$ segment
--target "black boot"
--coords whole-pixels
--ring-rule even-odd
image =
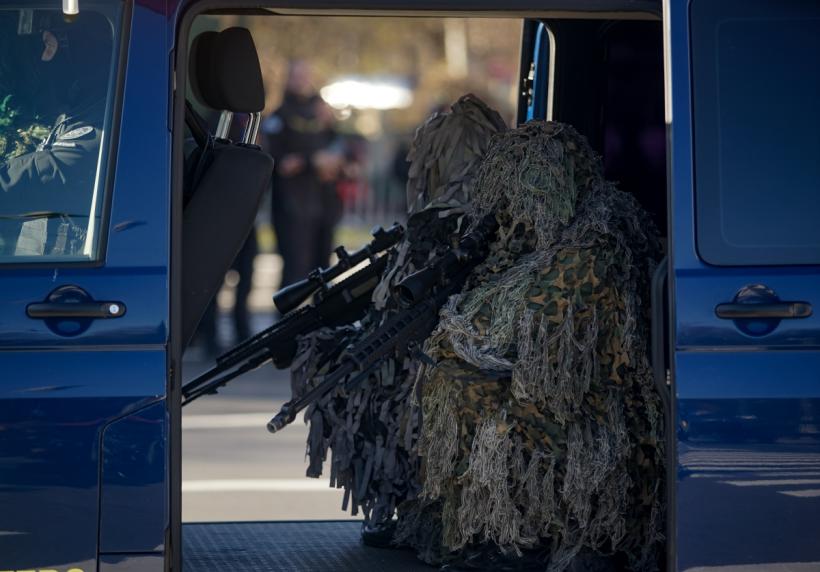
[[[396,528],[396,520],[390,519],[362,523],[361,536],[362,542],[367,546],[379,548],[394,548],[393,539]]]

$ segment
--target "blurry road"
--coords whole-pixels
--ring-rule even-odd
[[[218,394],[203,397],[183,410],[183,489],[182,512],[184,522],[207,521],[339,519],[351,517],[341,511],[342,492],[328,487],[327,479],[309,479],[305,477],[305,446],[307,431],[300,415],[291,426],[274,435],[267,433],[266,423],[290,395],[288,372],[277,371],[269,364],[262,368],[234,381]],[[188,381],[207,368],[209,364],[197,358],[195,352],[183,362],[183,378]],[[269,317],[266,323],[258,323],[258,327],[271,324]],[[255,321],[262,321],[258,314]]]
[[[271,364],[233,381],[217,395],[205,396],[183,409],[183,493],[182,510],[184,522],[256,520],[294,520],[355,518],[341,511],[342,491],[329,488],[327,479],[309,479],[305,477],[305,448],[307,429],[300,415],[294,423],[274,436],[266,431],[266,423],[290,397],[289,372],[275,370]],[[253,282],[248,302],[252,331],[260,331],[273,323],[273,296],[281,277],[281,258],[276,254],[261,253],[255,258]],[[217,299],[221,310],[218,320],[218,337],[221,347],[228,348],[236,342],[228,314],[234,303],[237,276],[230,271]],[[183,380],[191,380],[211,366],[213,362],[203,359],[201,348],[194,347],[183,359]],[[370,234],[360,229],[341,228],[337,241],[355,249],[365,242]]]

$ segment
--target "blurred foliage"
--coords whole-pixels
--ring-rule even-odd
[[[48,135],[49,129],[37,116],[26,113],[19,107],[14,105],[14,96],[6,93],[0,100],[0,161],[4,161],[34,150],[39,143]]]

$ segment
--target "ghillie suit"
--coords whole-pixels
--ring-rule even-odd
[[[435,365],[423,365],[418,377],[422,390],[423,427],[418,451],[423,458],[421,499],[401,509],[396,541],[413,544],[425,561],[500,569],[528,557],[543,569],[561,571],[578,561],[607,554],[627,568],[641,570],[655,568],[663,521],[663,412],[647,356],[649,281],[661,248],[653,225],[632,196],[622,192],[603,179],[600,160],[574,128],[557,123],[535,122],[495,136],[479,171],[473,203],[474,220],[494,212],[501,227],[488,259],[475,269],[461,295],[453,296],[441,311],[439,324],[423,349]]]
[[[412,162],[408,187],[422,199],[412,201],[405,239],[398,245],[374,294],[373,307],[360,328],[326,329],[302,339],[292,370],[293,393],[297,395],[321,381],[328,367],[321,365],[333,351],[370,333],[396,311],[396,304],[390,294],[392,286],[443,252],[461,233],[466,225],[465,212],[474,187],[474,176],[493,134],[506,128],[501,117],[474,96],[464,96],[448,112],[435,114],[417,130],[409,156]],[[329,449],[332,456],[330,470],[331,486],[346,489],[342,509],[357,514],[360,507],[367,522],[384,522],[391,518],[397,505],[406,499],[416,497],[419,491],[417,446],[419,426],[418,410],[413,394],[417,366],[414,357],[405,353],[389,359],[363,383],[349,393],[340,389],[331,392],[308,409],[305,416],[310,424],[307,452],[309,459],[308,477],[320,477]],[[442,151],[449,154],[447,161],[440,161]]]

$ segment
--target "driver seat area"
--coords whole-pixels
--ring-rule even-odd
[[[209,304],[221,287],[225,275],[252,230],[261,199],[270,186],[273,172],[273,159],[254,144],[265,97],[258,55],[250,32],[244,28],[234,27],[218,32],[203,32],[193,40],[189,63],[190,78],[193,94],[201,105],[221,113],[220,124],[215,135],[208,136],[199,152],[195,167],[186,171],[182,235],[182,337],[183,348],[188,346]],[[232,118],[235,113],[247,114],[249,118],[241,142],[232,142],[229,137]]]

